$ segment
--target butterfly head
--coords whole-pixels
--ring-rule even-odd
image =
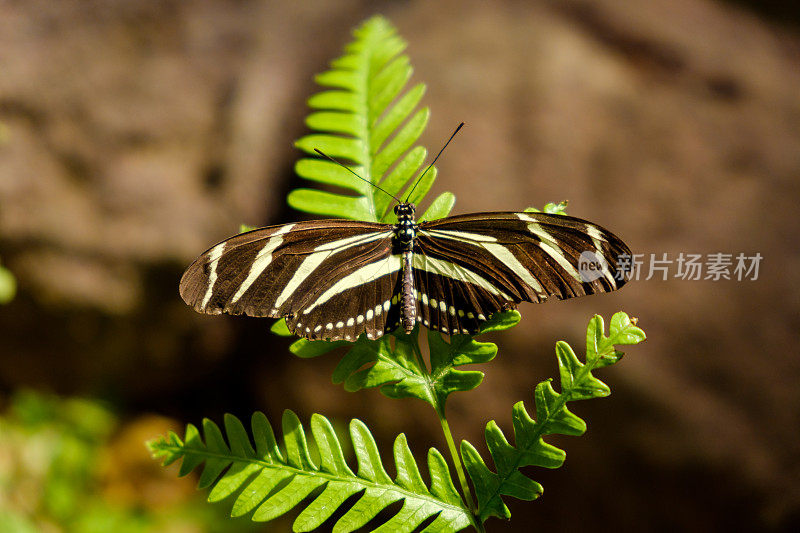
[[[394,207],[394,212],[398,219],[398,221],[409,220],[413,220],[415,215],[415,208],[414,204],[404,202],[400,203]]]
[[[396,238],[400,243],[404,251],[409,250],[413,247],[413,242],[416,236],[415,209],[414,204],[403,202],[393,207],[399,223],[395,226]]]

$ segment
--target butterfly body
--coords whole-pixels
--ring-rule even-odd
[[[446,334],[473,334],[479,331],[481,323],[495,312],[513,308],[522,301],[541,302],[552,296],[561,299],[615,290],[625,283],[625,274],[618,258],[631,252],[617,236],[599,226],[577,218],[552,214],[520,212],[476,213],[416,223],[414,204],[402,202],[395,207],[397,221],[395,225],[344,220],[319,220],[261,228],[232,237],[207,250],[184,272],[179,289],[184,300],[198,312],[214,314],[223,313],[285,318],[290,331],[309,339],[354,340],[364,332],[368,338],[377,338],[401,325],[408,333],[418,323]],[[586,254],[597,259],[596,269],[586,278],[580,266]]]
[[[394,207],[395,214],[398,218],[398,222],[395,226],[395,240],[402,254],[403,259],[401,292],[402,296],[401,319],[402,325],[406,333],[411,333],[416,322],[417,313],[414,292],[413,261],[414,245],[418,226],[415,220],[415,208],[414,204],[403,202]]]

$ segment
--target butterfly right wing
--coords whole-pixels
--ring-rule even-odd
[[[377,337],[385,331],[387,321],[393,322],[399,311],[398,306],[391,303],[399,274],[399,256],[392,254],[392,227],[384,224],[339,220],[320,220],[262,228],[237,235],[220,243],[203,253],[185,272],[180,282],[180,293],[185,302],[201,313],[215,314],[224,313],[263,317],[286,317],[289,329],[306,338],[355,339],[362,331]]]
[[[476,333],[480,328],[480,323],[497,311],[514,308],[521,301],[542,302],[552,297],[559,300],[616,290],[625,284],[627,274],[623,259],[631,256],[628,246],[614,234],[598,225],[575,217],[534,212],[493,212],[461,215],[420,223],[414,259],[414,269],[420,320],[427,327],[447,333]]]

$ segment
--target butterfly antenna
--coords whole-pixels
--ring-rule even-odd
[[[414,185],[411,190],[407,196],[405,201],[408,202],[413,192],[424,176],[433,166],[438,159],[442,154],[445,149],[460,130],[464,126],[464,122],[461,122],[433,160],[430,164],[420,176],[416,181]]]
[[[402,201],[394,195],[390,193],[378,185],[364,178],[356,173],[346,165],[329,156],[318,149],[314,148],[315,152],[342,167],[352,174],[356,177],[367,183],[390,196],[394,199],[399,203],[402,203]]]

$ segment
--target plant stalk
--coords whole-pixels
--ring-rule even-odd
[[[476,503],[473,499],[466,477],[463,465],[459,454],[455,445],[449,425],[444,414],[437,409],[437,413],[448,447],[452,460],[454,464],[464,497],[475,519],[475,526],[481,533],[485,531],[483,524],[478,517]]]
[[[445,438],[451,458],[455,468],[464,499],[475,519],[473,524],[480,533],[485,533],[485,528],[478,515],[477,505],[471,493],[462,461],[455,444],[444,410],[435,394],[434,388],[431,385],[431,398]],[[431,379],[431,374],[429,369],[422,356],[418,336],[413,336],[413,350],[419,366]]]

